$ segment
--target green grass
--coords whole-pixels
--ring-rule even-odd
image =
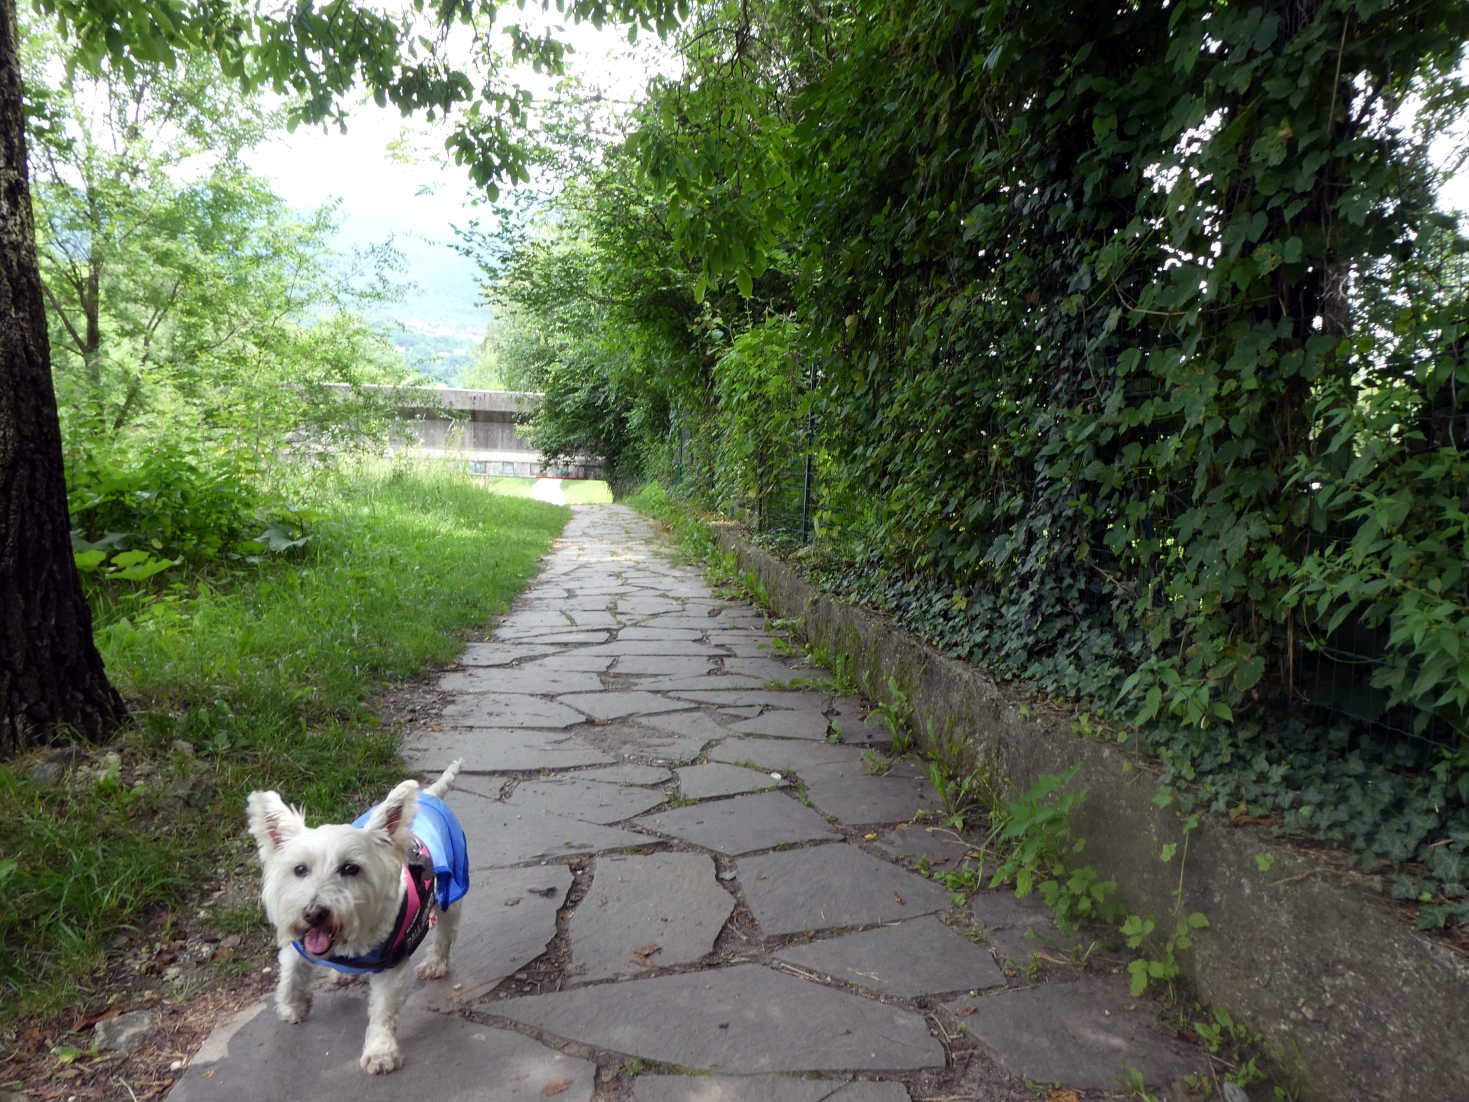
[[[563,479],[556,480],[566,505],[609,504],[614,501],[614,496],[606,481],[591,479]],[[508,496],[523,497],[532,497],[538,480],[534,478],[504,477],[488,480],[494,493]]]
[[[348,818],[402,775],[392,736],[378,721],[369,705],[374,693],[457,655],[463,634],[507,608],[569,516],[565,508],[487,493],[482,482],[439,469],[375,465],[339,474],[316,474],[291,494],[320,518],[302,556],[216,576],[174,580],[166,587],[97,608],[98,640],[111,677],[131,705],[135,722],[104,749],[121,754],[122,771],[96,778],[78,771],[66,785],[45,786],[26,779],[28,760],[0,767],[0,892],[0,1018],[63,1008],[120,933],[167,924],[169,911],[250,852],[244,829],[244,798],[252,788],[276,787],[314,821]],[[168,785],[187,774],[201,790],[190,806],[169,806]]]

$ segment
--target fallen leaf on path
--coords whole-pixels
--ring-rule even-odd
[[[976,1007],[964,1007],[955,1011],[955,1015],[958,1017],[968,1017],[975,1013]]]
[[[1076,1092],[1069,1090],[1054,1090],[1047,1097],[1047,1102],[1080,1102],[1079,1096]]]
[[[564,1092],[569,1089],[573,1082],[571,1079],[562,1079],[548,1082],[543,1087],[540,1093],[544,1097],[550,1097]]]
[[[893,898],[896,903],[900,905],[905,905],[905,901],[899,893],[895,891],[893,894]]]
[[[651,943],[634,950],[632,956],[635,962],[646,967],[653,967],[654,963],[650,958],[655,954],[661,951],[661,945]]]

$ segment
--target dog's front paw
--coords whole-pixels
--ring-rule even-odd
[[[400,1067],[403,1061],[400,1050],[394,1045],[364,1049],[360,1059],[360,1065],[367,1072],[374,1075],[391,1073]]]
[[[284,1022],[295,1025],[305,1019],[311,1007],[311,1001],[309,997],[294,999],[287,999],[277,998],[275,1005],[278,1017]]]
[[[449,970],[447,961],[436,959],[428,959],[418,965],[415,970],[418,977],[427,980],[439,979],[445,976]]]

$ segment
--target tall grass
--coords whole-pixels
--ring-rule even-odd
[[[535,501],[492,495],[470,478],[437,468],[364,464],[286,488],[316,519],[311,539],[293,559],[169,581],[142,595],[100,603],[97,636],[110,676],[132,706],[135,722],[107,748],[89,748],[64,784],[29,780],[30,759],[0,767],[0,1003],[16,1013],[62,1007],[119,934],[168,921],[170,910],[249,850],[243,831],[243,799],[251,788],[276,787],[318,819],[340,819],[400,777],[393,737],[372,711],[375,694],[457,654],[465,631],[489,623],[529,581],[540,557],[565,524],[568,510]],[[120,760],[107,761],[98,750],[117,752]]]

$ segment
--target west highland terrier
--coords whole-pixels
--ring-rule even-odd
[[[385,800],[350,824],[328,824],[309,829],[300,811],[287,806],[275,791],[255,791],[248,797],[248,827],[256,842],[263,871],[262,901],[280,947],[275,1007],[282,1021],[301,1022],[311,1007],[309,963],[323,965],[344,973],[369,975],[369,1018],[360,1064],[370,1074],[390,1073],[403,1063],[396,1037],[397,1018],[406,993],[406,962],[432,928],[427,958],[415,969],[422,979],[440,978],[446,973],[460,911],[451,907],[468,889],[467,847],[462,827],[441,798],[452,785],[462,763],[456,761],[426,790],[410,779],[399,783]]]

